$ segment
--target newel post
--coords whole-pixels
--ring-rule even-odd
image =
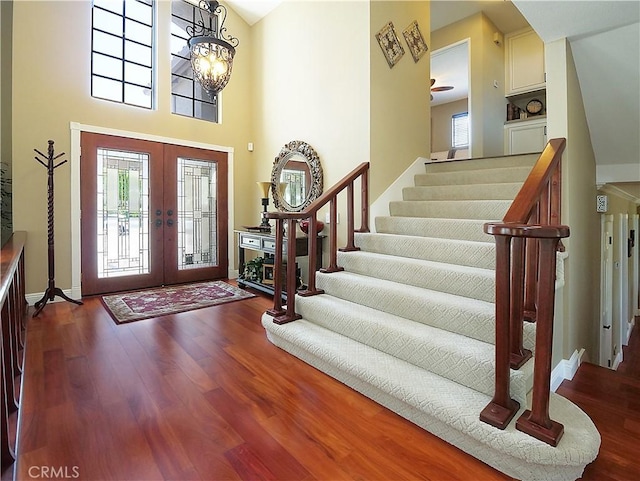
[[[511,237],[493,232],[492,225],[486,223],[484,232],[495,235],[496,249],[496,285],[495,320],[496,324],[495,353],[495,389],[493,399],[482,411],[480,415],[480,420],[504,430],[519,409],[519,403],[510,398],[510,305],[511,279]]]
[[[282,253],[284,241],[283,226],[283,220],[280,218],[276,218],[276,232],[275,245],[276,247],[274,255],[274,304],[273,309],[267,311],[267,313],[275,318],[284,314],[285,312],[282,307],[282,265],[283,256]]]
[[[531,410],[526,410],[518,419],[516,423],[516,429],[555,447],[563,435],[563,425],[550,419],[549,412],[550,380],[552,357],[553,327],[555,296],[556,251],[561,237],[568,237],[568,228],[564,227],[566,235],[560,234],[557,238],[539,238],[540,253],[538,295],[538,303],[536,335],[536,352],[534,364],[534,384]]]
[[[287,240],[287,261],[286,266],[287,304],[286,313],[274,318],[274,323],[279,324],[285,324],[302,318],[303,317],[295,312],[296,280],[296,227],[297,223],[295,218],[289,218],[287,228],[288,235]],[[280,250],[276,245],[277,250]]]

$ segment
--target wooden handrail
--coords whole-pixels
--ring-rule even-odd
[[[316,220],[317,212],[327,204],[330,204],[329,243],[329,266],[320,270],[329,273],[343,270],[337,263],[337,196],[347,189],[347,246],[339,250],[350,251],[359,250],[354,244],[355,221],[354,216],[354,184],[357,179],[361,178],[361,225],[357,232],[369,232],[369,186],[368,177],[370,163],[362,163],[300,212],[268,212],[265,217],[276,220],[276,240],[274,264],[274,308],[266,312],[274,317],[274,322],[281,325],[301,318],[295,311],[296,280],[295,269],[295,236],[297,221],[309,219],[308,239],[309,277],[307,289],[297,293],[302,296],[311,296],[324,293],[316,287],[316,246],[318,234]],[[284,241],[283,230],[286,223],[290,239],[287,244],[287,263],[286,286],[287,299],[286,310],[282,308],[282,272]]]
[[[20,404],[20,380],[24,365],[25,323],[27,308],[25,293],[24,249],[26,240],[26,232],[15,232],[0,251],[0,307],[1,311],[0,350],[1,367],[0,376],[1,393],[0,398],[1,423],[2,427],[0,433],[2,448],[0,453],[2,473],[16,460],[16,442],[18,411]]]
[[[532,409],[524,412],[516,422],[516,428],[555,447],[563,435],[563,426],[549,418],[549,401],[555,294],[556,252],[559,248],[560,240],[569,236],[569,228],[560,224],[560,207],[561,157],[566,143],[566,139],[551,139],[542,153],[505,216],[502,222],[485,224],[484,231],[496,237],[496,288],[495,309],[496,325],[495,348],[495,390],[493,399],[480,414],[480,420],[502,429],[507,426],[519,408],[519,404],[510,398],[510,369],[518,369],[531,358],[531,352],[523,348],[523,321],[530,320],[537,322]]]

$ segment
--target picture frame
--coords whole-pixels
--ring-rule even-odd
[[[274,283],[274,265],[272,264],[263,264],[262,281],[263,284],[269,285],[273,285]]]
[[[404,54],[404,49],[400,43],[396,34],[394,26],[392,22],[388,22],[375,36],[389,66],[389,68],[393,68],[397,64]]]
[[[428,47],[422,35],[416,20],[415,20],[402,32],[415,63],[417,63],[424,54],[428,51]]]

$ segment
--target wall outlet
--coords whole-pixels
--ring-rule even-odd
[[[329,224],[331,220],[329,211],[325,215],[325,223],[328,224]],[[336,213],[336,224],[339,224],[340,222],[340,214],[338,213]]]

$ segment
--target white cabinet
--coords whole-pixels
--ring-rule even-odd
[[[528,28],[511,33],[505,36],[505,80],[506,96],[546,88],[545,75],[544,50],[544,43],[532,29]]]
[[[512,123],[505,124],[504,131],[504,141],[505,155],[539,152],[543,150],[547,142],[546,127],[546,117],[529,120],[515,121]]]

